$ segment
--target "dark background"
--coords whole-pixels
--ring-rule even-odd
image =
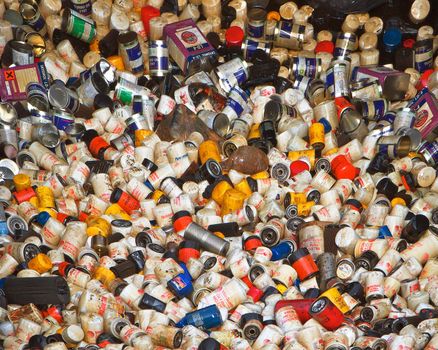
[[[410,38],[416,39],[416,32],[418,28],[424,25],[431,25],[434,29],[434,34],[438,36],[438,0],[428,0],[431,6],[431,10],[428,16],[423,22],[416,24],[412,23],[409,19],[409,14],[411,6],[414,0],[294,0],[298,6],[307,5],[312,6],[315,10],[310,20],[314,27],[316,36],[317,32],[324,29],[333,32],[335,39],[337,31],[341,31],[341,27],[344,19],[348,13],[369,12],[371,18],[373,16],[381,17],[385,23],[390,18],[399,18],[401,23],[401,30],[403,34],[403,40]],[[395,53],[386,53],[383,47],[382,33],[379,37],[380,60],[380,64],[394,63],[395,59]],[[269,0],[267,7],[268,10],[278,10],[280,5],[289,0]],[[257,3],[264,2],[264,0],[247,0],[250,7],[252,3]],[[363,33],[363,29],[359,29],[356,33],[358,37]],[[435,54],[437,56],[438,50]]]
[[[339,31],[343,20],[347,13],[362,12],[370,12],[370,16],[378,16],[385,20],[390,17],[400,17],[413,27],[416,28],[426,24],[433,26],[435,30],[436,35],[438,31],[438,0],[429,0],[431,6],[431,10],[426,20],[419,24],[414,24],[410,22],[408,16],[410,8],[414,0],[294,0],[300,6],[306,4],[310,5],[316,9],[313,15],[313,24],[317,30],[328,29],[335,31]],[[279,6],[286,1],[282,0],[270,0],[268,7],[271,10],[278,10]],[[247,1],[250,3],[253,1]]]

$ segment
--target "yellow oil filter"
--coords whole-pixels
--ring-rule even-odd
[[[36,271],[41,274],[50,271],[53,265],[50,259],[46,254],[40,253],[33,258],[28,262],[28,268]]]
[[[325,140],[324,125],[321,123],[316,122],[311,125],[309,129],[309,140],[311,145],[314,149],[321,150],[323,149],[325,144]]]
[[[259,128],[260,124],[258,123],[256,123],[251,126],[248,136],[248,140],[254,139],[258,139],[261,138],[261,134]]]
[[[94,51],[95,52],[100,53],[99,46],[99,41],[96,36],[91,42],[89,45],[90,51]]]
[[[201,163],[204,164],[208,159],[212,159],[218,162],[221,162],[221,159],[220,152],[218,144],[214,141],[210,140],[205,140],[207,141],[204,141],[200,144],[198,152]]]
[[[291,193],[287,194],[290,195],[290,200],[291,204],[298,204],[305,203],[307,202],[307,198],[305,194],[303,193]]]
[[[142,129],[138,129],[134,131],[135,142],[135,146],[138,147],[142,145],[142,141],[144,140],[154,132],[152,130]]]
[[[331,149],[326,152],[324,152],[324,155],[328,156],[336,153],[339,151],[339,148],[336,147],[336,148]]]
[[[246,195],[243,193],[237,190],[233,189],[230,189],[226,191],[224,195],[222,207],[221,214],[224,215],[228,214],[238,209],[242,208],[244,200],[246,199]]]
[[[271,11],[269,12],[268,12],[267,16],[267,20],[272,20],[279,21],[281,20],[281,16],[280,16],[279,12],[275,11]]]
[[[89,216],[86,220],[86,222],[88,226],[86,232],[88,236],[92,236],[99,235],[106,237],[108,237],[111,232],[111,227],[110,223],[106,220],[100,217],[94,216]]]
[[[311,166],[311,168],[313,168],[315,163],[315,149],[310,149],[310,150],[290,151],[288,153],[288,159],[292,161],[298,160],[298,159],[302,157],[306,157],[309,159]]]
[[[321,297],[325,296],[326,297],[344,314],[350,311],[350,310],[347,304],[344,300],[338,289],[334,287],[327,290],[319,296]]]
[[[29,176],[25,174],[18,174],[13,177],[13,180],[16,191],[20,191],[25,189],[31,187],[31,180]]]
[[[220,238],[224,239],[225,237],[223,233],[221,232],[214,232],[214,235]]]
[[[239,183],[234,186],[235,189],[242,192],[243,193],[248,197],[253,193],[250,186],[249,185],[247,179],[243,179],[243,180],[239,182]]]
[[[126,69],[125,68],[122,57],[117,55],[113,56],[111,56],[107,58],[107,61],[111,64],[118,70],[122,71]]]
[[[98,266],[94,272],[93,278],[98,280],[106,286],[108,287],[110,282],[116,278],[115,274],[109,269],[102,266]]]
[[[28,201],[36,208],[40,207],[39,202],[39,201],[38,197],[31,197]]]
[[[409,152],[408,155],[409,158],[414,159],[421,159],[419,160],[424,161],[424,158],[422,154],[415,152]]]
[[[152,194],[151,198],[155,201],[156,204],[158,204],[160,200],[164,195],[165,198],[166,194],[163,191],[159,190],[155,190]]]
[[[405,206],[406,206],[406,203],[404,199],[399,197],[396,197],[391,200],[391,206],[393,207],[398,204]]]
[[[268,171],[264,171],[251,175],[251,179],[252,178],[257,180],[258,179],[266,179],[270,178],[270,175]]]
[[[55,208],[55,200],[53,192],[51,188],[46,186],[38,186],[35,190],[37,196],[39,201],[39,207],[48,208]]]
[[[117,216],[121,218],[126,220],[130,220],[132,218],[116,203],[114,203],[107,208],[105,212],[105,215],[112,215]]]
[[[218,182],[215,186],[212,192],[211,197],[214,201],[220,205],[224,204],[223,203],[224,197],[225,192],[233,188],[231,184],[227,181],[223,180],[223,181]]]
[[[276,289],[282,294],[284,294],[288,288],[284,285],[280,283],[276,285]]]
[[[315,202],[313,201],[307,201],[309,202],[302,203],[298,203],[297,206],[297,210],[298,216],[306,216],[310,215],[311,209],[315,204]]]

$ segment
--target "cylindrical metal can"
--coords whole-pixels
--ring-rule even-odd
[[[229,127],[230,123],[229,119],[226,114],[222,113],[218,113],[213,111],[207,110],[200,110],[197,115],[209,128],[213,130],[221,136],[223,137],[227,134]]]
[[[266,42],[259,40],[253,40],[250,38],[246,38],[244,42],[242,44],[243,53],[245,60],[250,61],[253,55],[256,50],[261,50],[269,54],[271,50],[272,45],[270,42]]]
[[[65,131],[67,127],[73,124],[75,119],[73,114],[72,116],[72,114],[62,110],[53,108],[52,112],[53,124],[55,125],[58,130],[60,130]]]
[[[94,38],[96,34],[96,29],[95,22],[87,17],[83,16],[78,12],[71,9],[65,9],[62,18],[62,29],[71,35],[89,44]]]
[[[356,47],[357,43],[357,37],[354,33],[346,32],[348,33],[340,32],[336,40],[334,55],[335,59],[339,58],[343,58],[350,55],[350,53],[354,51]]]
[[[107,94],[109,91],[109,85],[104,76],[98,72],[94,72],[94,73],[80,85],[76,91],[81,99],[83,104],[89,107],[92,107],[94,102],[95,97],[99,94]],[[106,126],[108,129],[109,125]]]
[[[344,97],[349,96],[350,92],[348,80],[349,68],[347,64],[343,62],[338,62],[334,61],[331,65],[326,74],[326,88],[331,97]]]
[[[385,99],[373,99],[375,100],[360,101],[357,105],[356,103],[357,108],[361,111],[363,116],[369,120],[377,120],[383,117],[386,113],[388,106],[387,100]]]
[[[279,327],[286,333],[287,332],[301,329],[302,325],[300,321],[299,317],[293,306],[285,305],[277,310],[275,314],[276,322]]]
[[[40,33],[44,35],[46,30],[42,31],[45,25],[45,21],[38,8],[38,3],[34,0],[25,0],[20,3],[19,9],[25,23],[32,27],[36,32],[43,31]]]
[[[20,65],[26,65],[34,63],[34,57],[33,50],[32,46],[22,41],[12,40],[5,45],[5,50],[6,52],[10,51],[10,55],[2,55],[2,64],[6,66],[10,66],[11,64]]]
[[[175,327],[168,326],[164,325],[158,325],[150,328],[152,331],[150,335],[154,344],[158,344],[167,348],[179,348],[182,342],[183,338],[183,334],[181,330]]]
[[[270,324],[264,327],[264,328],[255,342],[254,341],[253,348],[255,349],[259,349],[263,347],[267,347],[265,346],[271,344],[279,345],[283,339],[283,333],[281,329],[277,326],[272,324]]]
[[[143,74],[144,70],[143,56],[141,51],[139,42],[137,38],[137,34],[133,31],[129,31],[118,35],[118,41],[119,51],[124,63],[125,68],[129,69],[132,73],[137,74]]]
[[[324,337],[324,350],[347,350],[349,347],[348,340],[347,336],[341,333],[333,333],[327,332],[329,333],[324,334],[323,339]]]
[[[371,271],[366,274],[365,283],[365,290],[366,298],[368,301],[370,300],[382,298],[384,295],[384,274],[379,271]]]
[[[419,281],[417,278],[412,278],[410,279],[402,280],[400,286],[400,293],[402,297],[406,298],[411,295],[411,294],[420,290],[420,286]]]
[[[415,67],[418,72],[422,73],[427,70],[432,68],[433,64],[433,39],[424,39],[415,43]]]
[[[57,108],[68,111],[73,113],[77,111],[79,107],[79,100],[77,95],[71,90],[67,88],[63,82],[59,80],[55,80],[50,87],[48,91],[48,98],[51,105]]]
[[[89,17],[90,17],[92,9],[92,4],[91,0],[72,0],[71,2],[73,10],[77,11],[79,13],[84,16]]]
[[[401,257],[399,252],[398,252],[394,249],[388,249],[382,257],[374,268],[376,270],[383,272],[385,276],[388,276],[401,260]]]
[[[26,86],[26,90],[27,102],[30,109],[34,108],[40,111],[47,112],[49,111],[49,106],[48,93],[46,88],[41,84],[35,82],[31,82]]]
[[[149,50],[148,48],[149,56],[149,74],[152,76],[164,76],[169,70],[169,57],[167,45],[164,40],[151,40],[149,43]]]
[[[396,111],[394,122],[393,121],[394,132],[396,132],[400,129],[405,128],[411,128],[414,126],[416,118],[415,112],[413,111],[409,108],[403,108],[401,109]]]
[[[291,65],[291,78],[295,79],[300,76],[305,76],[311,78],[318,78],[322,70],[321,62],[321,58],[315,58],[297,57],[292,60]]]
[[[377,146],[380,153],[385,153],[392,159],[396,158],[400,158],[404,157],[408,155],[411,149],[411,141],[410,137],[406,135],[402,136],[398,135],[396,136],[382,136],[377,142]]]
[[[220,65],[215,69],[215,73],[219,80],[219,86],[228,94],[234,86],[243,83],[247,79],[248,75],[248,67],[246,62],[240,58],[237,57],[229,61]]]
[[[294,50],[298,50],[301,49],[304,39],[305,27],[304,25],[296,24],[290,21],[279,21],[275,29],[274,34],[274,44],[279,47],[283,47]]]
[[[249,10],[247,15],[248,15],[247,33],[249,37],[256,38],[264,38],[264,32],[267,13],[263,8],[255,7]]]

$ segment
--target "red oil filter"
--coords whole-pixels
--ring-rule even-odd
[[[86,213],[82,211],[80,212],[79,212],[78,216],[78,220],[84,222],[88,219],[89,215]]]
[[[83,134],[82,139],[82,141],[84,141],[88,147],[90,151],[93,156],[99,158],[107,148],[111,147],[110,146],[105,140],[105,139],[98,135],[98,133],[94,130],[88,130]]]
[[[139,209],[140,207],[140,203],[134,198],[119,188],[116,188],[111,195],[110,199],[111,203],[117,203],[123,210],[129,214]]]
[[[299,279],[303,281],[316,275],[319,271],[317,266],[309,252],[307,248],[301,248],[294,252],[289,255],[288,260],[291,265],[297,272]]]
[[[315,48],[315,53],[325,52],[328,53],[333,54],[334,50],[334,43],[331,41],[327,40],[323,40],[323,41],[318,42]]]
[[[187,240],[180,243],[178,253],[178,260],[187,264],[190,258],[197,259],[199,259],[200,255],[200,246],[198,242],[194,241]]]
[[[290,167],[291,177],[295,176],[304,171],[310,171],[310,163],[305,161],[305,158],[301,159],[299,159],[291,162],[290,165]]]
[[[13,192],[13,195],[16,200],[19,204],[23,202],[29,201],[32,197],[36,197],[36,193],[33,187],[31,187],[15,192]]]
[[[150,28],[149,23],[150,20],[155,17],[159,17],[160,15],[160,10],[152,6],[146,6],[141,8],[141,17],[144,27],[146,34],[149,35]]]
[[[56,219],[60,222],[65,225],[69,222],[75,220],[75,218],[64,213],[58,212],[56,215]]]
[[[110,146],[102,137],[98,136],[94,138],[93,138],[90,143],[89,145],[89,149],[93,156],[100,158],[102,154],[106,149],[110,147]]]
[[[414,39],[410,38],[409,39],[405,39],[403,42],[403,47],[406,48],[413,48],[416,41]]]
[[[239,47],[241,46],[244,39],[244,32],[241,27],[235,26],[231,26],[226,30],[225,34],[226,46],[229,47],[235,46]]]
[[[422,73],[417,85],[416,88],[419,91],[428,86],[428,82],[430,75],[434,73],[435,70],[431,69],[428,69]]]
[[[251,235],[253,236],[250,236],[244,240],[244,249],[247,251],[254,251],[259,247],[263,245],[259,236]]]
[[[315,302],[316,298],[310,298],[308,299],[283,300],[278,301],[275,306],[275,310],[274,308],[275,313],[282,308],[286,306],[292,306],[296,312],[301,323],[303,323],[303,324],[307,321],[312,318],[312,317],[309,312],[311,305]]]
[[[248,275],[246,275],[241,278],[241,279],[248,287],[249,288],[253,287],[253,285]]]
[[[192,217],[188,211],[183,210],[175,213],[172,218],[173,226],[175,232],[179,232],[184,230],[192,221]]]
[[[318,299],[311,305],[310,310],[310,315],[324,327],[328,330],[334,330],[338,328],[342,324],[344,320],[344,316],[340,310],[326,297],[323,297]]]
[[[57,321],[62,324],[63,320],[61,308],[61,307],[57,305],[58,306],[52,306],[47,308],[47,310],[42,312],[42,315],[45,317],[51,316],[52,317]]]
[[[253,286],[248,290],[247,295],[249,297],[253,300],[254,303],[258,302],[260,300],[264,293],[263,291],[254,286]]]
[[[352,180],[358,176],[359,174],[359,169],[355,167],[349,162],[345,156],[346,155],[338,155],[332,160],[331,165],[332,172],[336,179],[348,179]]]

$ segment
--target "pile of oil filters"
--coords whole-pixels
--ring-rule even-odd
[[[430,23],[436,1],[410,0],[406,17],[381,18],[372,13],[343,14],[336,28],[317,28],[312,6],[293,2],[196,0],[70,0],[0,0],[0,99],[0,341],[4,350],[159,350],[163,349],[202,350],[408,350],[438,350],[438,37]]]

